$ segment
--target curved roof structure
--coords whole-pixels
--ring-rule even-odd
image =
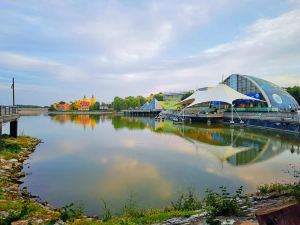
[[[234,100],[240,99],[257,101],[261,101],[261,100],[248,96],[236,91],[228,86],[228,85],[222,83],[213,88],[208,88],[204,90],[199,90],[195,91],[192,95],[177,104],[184,104],[188,103],[190,104],[188,107],[205,102],[219,101],[225,103],[232,104]]]
[[[235,90],[243,94],[250,96],[256,96],[260,99],[266,102],[268,107],[274,107],[280,109],[298,108],[300,106],[297,102],[290,94],[280,87],[270,82],[263,79],[247,75],[233,74],[226,78],[224,82],[226,84]]]

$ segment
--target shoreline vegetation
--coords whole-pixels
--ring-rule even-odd
[[[122,215],[113,215],[108,203],[103,200],[102,209],[103,213],[101,218],[89,217],[83,215],[84,209],[71,203],[60,209],[54,209],[46,202],[39,202],[35,196],[31,196],[26,189],[19,190],[19,185],[23,182],[21,178],[27,175],[22,170],[23,164],[35,150],[37,145],[41,143],[41,140],[27,136],[20,136],[16,138],[12,138],[7,135],[2,135],[0,145],[0,225],[6,225],[11,224],[15,225],[34,224],[60,225],[64,224],[77,225],[109,225],[118,224],[122,225],[145,224],[189,224],[205,222],[212,225],[225,224],[242,224],[243,221],[248,221],[248,224],[258,224],[255,217],[255,212],[262,208],[267,208],[289,203],[293,203],[300,200],[299,170],[293,167],[289,173],[296,178],[295,183],[285,184],[276,183],[263,185],[258,188],[257,192],[249,195],[244,195],[242,186],[237,190],[235,194],[228,194],[226,187],[220,187],[218,192],[207,190],[205,198],[201,200],[193,191],[189,191],[180,195],[175,201],[170,202],[170,205],[162,209],[139,209],[131,197],[124,205]]]

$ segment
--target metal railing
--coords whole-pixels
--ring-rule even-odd
[[[0,116],[4,116],[15,115],[17,114],[17,107],[15,106],[0,106]]]

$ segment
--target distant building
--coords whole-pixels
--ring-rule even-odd
[[[255,77],[247,75],[236,74],[232,74],[227,78],[225,79],[224,83],[240,93],[259,99],[266,102],[255,102],[247,100],[237,100],[236,104],[242,107],[269,107],[276,108],[279,110],[289,110],[298,108],[299,106],[297,102],[287,91],[280,87],[268,81]]]
[[[67,111],[71,109],[71,108],[70,104],[63,102],[59,102],[61,103],[56,103],[53,105],[56,110],[59,111]]]
[[[57,111],[62,111],[75,110],[86,111],[90,110],[90,108],[96,104],[96,100],[94,96],[92,96],[90,100],[85,97],[87,96],[84,96],[82,100],[79,99],[74,101],[69,104],[64,102],[54,103],[53,106]]]
[[[81,101],[80,100],[80,105],[79,110],[83,111],[87,111],[90,110],[90,107],[94,106],[96,102],[96,100],[94,96],[92,95],[91,99],[89,101],[86,97],[85,95]]]
[[[88,111],[90,107],[90,101],[85,97],[87,96],[84,96],[80,103],[80,109],[78,110],[84,111]]]

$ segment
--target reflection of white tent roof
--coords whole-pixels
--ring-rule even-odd
[[[209,88],[206,90],[199,90],[195,91],[192,95],[177,104],[190,104],[188,107],[205,102],[218,101],[230,104],[234,101],[238,99],[251,100],[261,101],[261,100],[248,96],[236,91],[228,86],[224,84],[218,84],[217,86],[213,88]]]

